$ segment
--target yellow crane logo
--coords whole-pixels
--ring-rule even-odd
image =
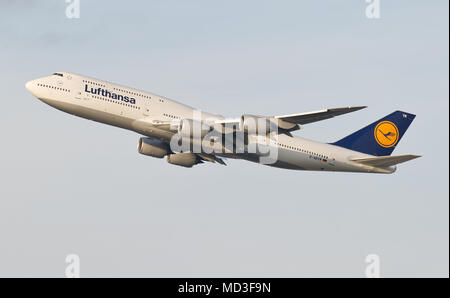
[[[387,148],[394,146],[397,142],[399,138],[399,132],[397,126],[393,123],[389,121],[382,121],[376,125],[374,132],[375,139],[380,146]]]

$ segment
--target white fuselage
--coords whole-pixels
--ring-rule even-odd
[[[157,125],[159,123],[180,119],[191,119],[196,109],[161,96],[100,80],[64,72],[28,82],[25,87],[35,96],[42,101],[55,108],[68,113],[95,121],[131,130],[146,136],[168,142],[174,133]],[[337,146],[280,134],[276,143],[277,149],[277,162],[268,165],[281,168],[301,170],[332,171],[391,173],[395,171],[395,166],[382,169],[364,165],[351,161],[351,159],[358,158],[373,157],[373,156],[350,150]],[[258,162],[258,156],[254,154],[229,154],[225,153],[216,155],[231,158],[243,159]],[[201,112],[201,118],[223,120],[223,116]]]

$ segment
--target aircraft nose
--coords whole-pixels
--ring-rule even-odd
[[[36,90],[37,84],[36,80],[30,80],[32,81],[28,81],[25,85],[26,89],[33,95],[36,96]]]
[[[32,85],[32,81],[28,81],[25,85],[26,89],[31,92],[31,90],[30,90]]]

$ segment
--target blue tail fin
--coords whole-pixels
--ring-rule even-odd
[[[364,153],[377,156],[387,156],[391,154],[414,119],[415,115],[400,111],[396,111],[381,119],[332,144],[334,145]]]

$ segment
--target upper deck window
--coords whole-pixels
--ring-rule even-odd
[[[63,77],[63,74],[59,73],[55,73],[52,75],[56,75],[62,77]]]

